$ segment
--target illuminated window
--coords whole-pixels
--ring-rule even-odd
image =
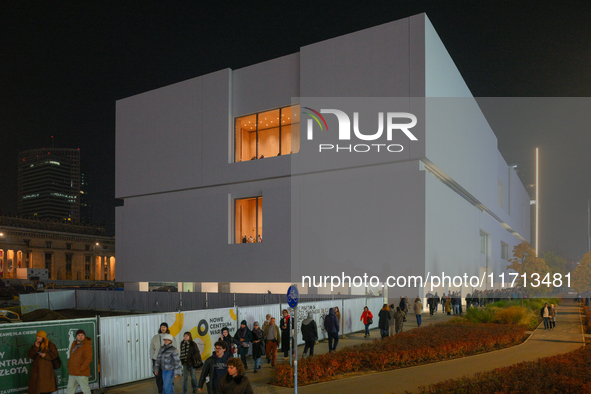
[[[237,199],[235,202],[235,243],[249,243],[262,242],[262,197],[251,197],[253,198]]]
[[[290,154],[299,152],[300,146],[300,136],[299,105],[281,108],[240,117],[236,118],[235,123],[235,162],[238,162]]]

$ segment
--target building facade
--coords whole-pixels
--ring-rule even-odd
[[[236,70],[226,69],[118,101],[116,128],[116,197],[124,200],[124,205],[116,208],[116,232],[118,239],[119,279],[125,282],[194,282],[213,292],[222,282],[227,291],[266,292],[270,284],[300,283],[303,275],[374,275],[380,278],[380,287],[389,275],[421,275],[425,280],[434,273],[453,275],[493,275],[495,280],[481,288],[497,287],[513,246],[529,238],[529,198],[514,169],[509,167],[498,150],[496,137],[427,17],[422,14],[310,45],[294,54]],[[371,111],[389,127],[374,148],[367,140],[373,137],[356,130],[355,113]],[[335,147],[336,129],[341,139],[345,112],[353,122],[355,134]],[[402,126],[391,130],[392,117],[402,115],[414,120],[411,139]],[[363,293],[364,289],[338,286],[331,291]],[[302,291],[331,292],[325,286]],[[468,293],[473,290],[464,284],[456,288]],[[440,291],[454,289],[452,285],[435,288]],[[379,152],[362,153],[366,147]]]
[[[18,212],[21,217],[66,221],[76,223],[80,222],[80,149],[44,148],[20,152],[18,159]]]
[[[115,238],[104,236],[104,229],[51,222],[8,217],[0,217],[0,278],[10,279],[17,278],[26,279],[26,268],[39,268],[48,270],[48,279],[53,280],[68,280],[111,281],[115,280]]]

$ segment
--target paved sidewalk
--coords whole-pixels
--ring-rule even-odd
[[[365,393],[369,391],[376,394],[385,393],[418,392],[418,387],[436,383],[448,379],[453,379],[465,376],[471,376],[478,372],[486,371],[524,361],[532,361],[540,358],[568,352],[582,346],[584,341],[581,325],[579,306],[559,306],[556,329],[551,331],[537,328],[526,342],[510,348],[463,358],[385,372],[367,374],[359,376],[299,387],[298,392],[304,394],[321,392],[330,393]],[[247,371],[247,375],[252,382],[255,393],[265,393],[282,394],[293,393],[294,390],[273,386],[267,384],[271,377],[271,367],[263,361],[263,367],[257,375]],[[131,384],[110,388],[105,392],[112,393],[157,393],[154,378]],[[340,339],[338,348],[366,342],[379,338],[379,330],[372,330],[370,339],[363,338],[363,333],[348,334],[346,339]],[[431,317],[428,313],[423,314],[423,326],[448,320],[450,317],[440,312]],[[327,341],[322,341],[315,349],[315,354],[322,354],[328,351]],[[404,330],[416,328],[415,316],[410,314]],[[182,394],[182,379],[176,379],[175,384],[175,391]],[[302,354],[303,346],[298,346],[298,354]],[[249,365],[252,369],[253,361],[249,359]],[[277,359],[282,361],[282,352]]]

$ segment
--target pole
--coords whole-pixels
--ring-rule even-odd
[[[297,315],[297,305],[294,309],[294,326],[295,324],[294,331],[295,337],[293,343],[294,341],[294,393],[297,394],[297,366],[298,362],[297,357],[297,328],[298,324]]]
[[[587,248],[588,246],[588,251],[591,251],[591,199],[588,199],[588,243]]]

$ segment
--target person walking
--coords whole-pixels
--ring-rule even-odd
[[[334,308],[329,308],[329,315],[325,316],[324,323],[324,327],[328,335],[329,353],[336,350],[339,340],[338,333],[340,329],[339,324],[337,318],[335,314]]]
[[[446,314],[447,298],[445,292],[442,293],[441,299],[442,313]]]
[[[150,354],[152,361],[152,366],[154,366],[156,360],[160,350],[164,345],[163,336],[166,334],[170,334],[169,326],[166,322],[162,322],[160,326],[157,334],[152,338],[150,348]],[[155,374],[156,378],[156,382],[159,394],[162,394],[163,390],[163,385],[162,374],[159,370],[159,374]],[[173,342],[172,343],[173,347],[178,348],[176,339],[173,338]]]
[[[404,311],[401,310],[399,306],[398,308],[397,306],[395,314],[394,312],[395,326],[396,334],[401,333],[403,330],[403,326],[405,315]]]
[[[445,310],[447,314],[447,315],[451,315],[451,307],[452,297],[450,292],[447,297],[446,299]]]
[[[248,370],[247,363],[247,357],[252,339],[252,332],[248,329],[246,320],[242,320],[240,328],[236,332],[234,336],[234,342],[238,347],[238,354],[242,361],[245,370]]]
[[[415,300],[413,307],[414,313],[415,313],[418,327],[420,327],[422,322],[423,305],[420,298],[418,296]]]
[[[543,319],[544,327],[545,330],[550,328],[549,323],[549,319],[550,313],[547,302],[545,303],[543,308],[542,308],[540,312]]]
[[[290,347],[290,341],[291,337],[290,334],[290,330],[293,329],[293,320],[290,316],[288,311],[285,308],[283,311],[283,316],[280,322],[281,336],[281,348],[284,354],[284,360],[288,359],[289,355]]]
[[[360,321],[362,321],[365,326],[365,333],[364,338],[366,338],[370,337],[369,327],[373,322],[373,315],[367,306],[365,306],[363,312],[361,316]]]
[[[395,334],[395,321],[394,317],[395,309],[394,304],[390,304],[389,307],[389,336],[394,336]]]
[[[153,367],[153,371],[157,376],[161,374],[163,382],[163,394],[174,394],[174,379],[180,376],[183,369],[178,351],[172,344],[174,339],[174,337],[170,334],[163,334],[163,340],[164,344],[160,350],[155,363]]]
[[[301,328],[302,337],[305,343],[302,357],[306,357],[309,349],[310,352],[310,357],[313,357],[315,344],[318,339],[318,334],[316,322],[314,321],[312,312],[309,312],[307,318],[302,321]]]
[[[221,332],[222,336],[218,339],[225,341],[227,345],[226,352],[228,353],[229,357],[233,357],[232,353],[232,349],[233,339],[229,332],[229,331],[228,327],[223,327]]]
[[[92,394],[88,383],[88,379],[90,375],[90,366],[92,359],[92,352],[91,339],[86,337],[84,330],[80,329],[76,331],[76,338],[70,346],[70,355],[67,366],[69,374],[67,388],[67,394],[74,394],[79,386],[81,390],[84,394]]]
[[[264,332],[260,327],[258,321],[253,322],[253,330],[251,331],[252,339],[252,355],[255,363],[254,366],[254,373],[257,373],[261,366],[261,358],[264,353],[265,355]]]
[[[272,315],[268,314],[266,315],[266,319],[261,328],[262,328],[263,334],[265,333],[267,328],[270,323],[271,316]],[[267,363],[270,363],[270,358],[269,360],[268,355],[265,350],[265,355],[265,356],[267,360]],[[265,344],[265,348],[266,350],[266,342]]]
[[[254,394],[254,392],[250,382],[247,376],[245,376],[245,368],[242,364],[241,360],[234,358],[227,361],[227,372],[220,380],[215,394]]]
[[[549,321],[552,331],[555,327],[555,324],[557,311],[556,306],[555,308],[554,304],[551,304],[551,311],[549,314]]]
[[[28,394],[33,394],[50,393],[58,390],[52,361],[58,357],[58,351],[56,345],[47,339],[47,335],[45,331],[37,331],[35,342],[28,351],[28,357],[33,360],[29,373],[29,377]]]
[[[278,345],[279,342],[281,342],[281,335],[280,331],[278,327],[275,323],[275,319],[276,318],[272,317],[269,324],[264,332],[265,336],[266,350],[267,357],[268,359],[268,363],[271,363],[272,367],[275,367]]]
[[[379,319],[378,324],[380,330],[381,338],[383,339],[388,336],[389,325],[390,319],[389,321],[390,315],[390,310],[387,304],[384,304],[382,308],[378,314]]]
[[[200,352],[196,343],[193,341],[191,332],[186,331],[183,336],[183,340],[180,346],[180,360],[183,367],[183,394],[187,394],[189,387],[189,380],[192,387],[192,392],[195,393],[197,389],[197,383],[196,372],[197,366],[203,364],[201,358]]]
[[[220,340],[214,343],[214,350],[211,356],[206,359],[200,377],[198,385],[198,390],[200,393],[207,380],[207,390],[208,394],[215,394],[217,386],[221,378],[227,371],[227,365],[228,361],[233,359],[227,352],[227,342]]]

